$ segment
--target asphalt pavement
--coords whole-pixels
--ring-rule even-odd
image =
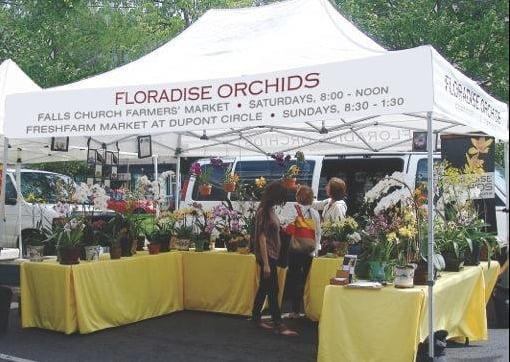
[[[317,351],[317,324],[305,319],[288,321],[288,325],[300,331],[300,336],[294,338],[278,336],[258,328],[244,318],[217,314],[185,311],[87,335],[69,335],[38,329],[21,329],[18,309],[12,309],[10,315],[10,324],[8,332],[0,337],[0,359],[18,362],[35,361],[41,362],[78,361],[253,361],[261,362],[284,361],[316,361]],[[474,342],[468,346],[450,343],[447,352],[448,361],[509,361],[509,329],[491,329],[489,342]]]

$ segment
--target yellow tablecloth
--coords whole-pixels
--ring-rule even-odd
[[[428,336],[427,297],[427,287],[417,287],[405,290],[395,288],[391,286],[378,290],[355,290],[337,286],[327,286],[325,292],[322,313],[319,328],[319,361],[413,361],[418,344]],[[484,272],[480,267],[466,267],[461,273],[444,273],[434,287],[435,307],[435,330],[446,329],[449,333],[449,337],[466,337],[473,341],[487,339],[487,329],[485,309],[486,292]],[[491,264],[491,268],[498,268],[497,263]]]
[[[211,252],[183,252],[184,308],[188,310],[194,310],[242,315],[251,315],[253,303],[258,286],[259,271],[254,255],[245,255],[233,253],[215,251]],[[283,295],[283,287],[286,273],[285,269],[279,269],[280,301]]]
[[[171,252],[155,255],[138,255],[117,260],[83,263],[72,267],[76,304],[77,318],[80,333],[88,333],[103,329],[122,325],[183,310],[183,296],[182,257],[180,253]]]
[[[78,330],[73,283],[72,278],[72,270],[70,266],[66,266],[60,265],[56,262],[46,262],[42,263],[24,262],[20,266],[21,306],[21,318],[23,327],[37,327],[62,332],[69,334]]]
[[[135,256],[116,260],[102,260],[98,262],[84,262],[71,266],[62,266],[55,262],[49,263],[22,263],[21,283],[22,327],[36,327],[54,330],[70,334],[74,332],[88,333],[166,314],[183,309],[182,257],[180,253],[163,253],[156,255],[149,255],[145,253],[140,253]]]
[[[488,303],[498,279],[500,271],[500,264],[496,261],[491,261],[490,266],[488,262],[482,262],[480,265],[484,273],[484,277],[486,292],[486,299],[485,297],[486,304]]]
[[[306,316],[313,321],[319,321],[322,309],[324,292],[325,288],[330,284],[330,279],[336,275],[336,272],[340,267],[343,262],[343,258],[328,258],[321,257],[313,259],[311,267],[305,287],[304,294],[304,308]]]

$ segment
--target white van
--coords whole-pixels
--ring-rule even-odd
[[[24,169],[21,170],[21,190],[16,183],[15,170],[8,169],[6,172],[6,193],[5,210],[6,216],[5,229],[5,238],[0,238],[0,247],[14,248],[18,248],[18,202],[17,197],[20,192],[21,212],[21,227],[22,237],[37,227],[39,221],[42,220],[44,227],[50,228],[54,219],[60,215],[53,208],[57,200],[57,191],[56,185],[59,180],[66,182],[72,181],[70,177],[63,175],[44,171]],[[35,203],[27,202],[26,199],[30,194],[44,199],[47,203]]]
[[[348,197],[346,201],[348,205],[348,214],[353,215],[359,211],[363,203],[364,194],[383,177],[397,171],[404,172],[407,177],[407,184],[414,186],[427,180],[427,153],[376,153],[374,154],[353,154],[333,156],[306,156],[306,163],[302,170],[298,183],[310,185],[319,201],[327,198],[324,189],[330,177],[339,177],[346,181],[348,188]],[[239,174],[242,180],[250,182],[261,176],[265,177],[268,182],[280,179],[282,171],[275,161],[269,157],[259,156],[252,156],[227,159],[223,159],[224,163],[233,164],[235,172]],[[211,166],[209,159],[198,160],[201,165],[211,169],[213,190],[210,196],[201,196],[198,191],[198,186],[192,177],[188,182],[184,194],[184,201],[181,206],[186,206],[195,201],[199,202],[208,209],[220,203],[228,197],[236,208],[235,195],[226,195],[222,188],[223,172]],[[504,173],[499,170],[495,173],[495,184],[497,219],[498,235],[502,241],[507,241],[507,230],[505,208],[505,188]],[[288,203],[282,212],[284,218],[287,211],[292,205]],[[288,193],[288,201],[295,201],[293,193]],[[439,153],[435,158],[440,159]]]

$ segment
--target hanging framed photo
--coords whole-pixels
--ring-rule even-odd
[[[88,179],[87,177],[86,184],[89,186],[93,186],[94,182],[94,178],[89,177]]]
[[[152,149],[151,136],[139,136],[137,137],[138,145],[138,159],[150,157],[152,156]]]
[[[105,164],[106,162],[106,149],[102,148],[100,148],[96,150],[96,162],[101,164]]]
[[[97,153],[96,149],[88,149],[87,152],[87,164],[92,165],[94,165],[96,162],[96,157]]]
[[[118,170],[117,166],[111,166],[111,171],[110,178],[113,180],[117,180],[118,178]]]
[[[412,151],[415,152],[426,152],[427,150],[427,132],[413,132]]]
[[[52,137],[51,140],[51,151],[68,152],[69,144],[69,137]]]

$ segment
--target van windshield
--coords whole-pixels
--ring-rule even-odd
[[[57,182],[59,181],[67,183],[71,181],[71,178],[63,175],[39,172],[21,172],[21,191],[23,196],[26,200],[37,199],[46,203],[57,203],[59,196],[57,192]]]
[[[319,192],[318,199],[323,200],[327,198],[325,191],[325,187],[330,178],[334,177],[338,177],[344,180],[347,185],[347,199],[345,200],[348,206],[348,215],[355,215],[360,212],[364,201],[364,195],[369,190],[379,181],[387,175],[389,175],[396,171],[402,171],[404,166],[404,160],[400,157],[389,158],[378,157],[376,158],[330,159],[324,159],[319,184]]]

